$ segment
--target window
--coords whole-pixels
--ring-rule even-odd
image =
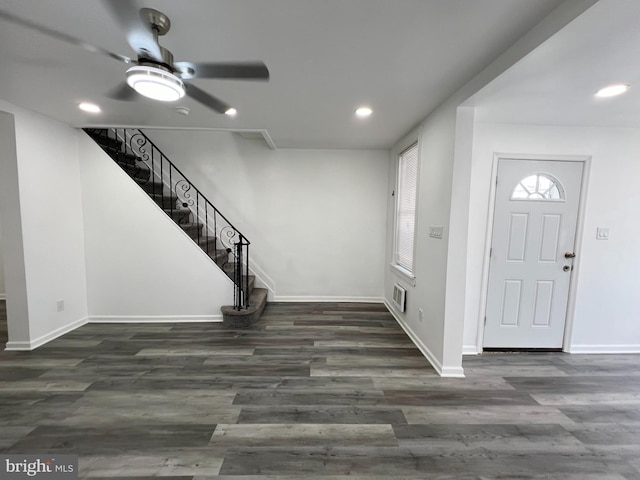
[[[414,268],[414,239],[416,208],[417,186],[418,146],[417,143],[403,151],[399,156],[398,169],[397,202],[395,255],[394,261],[396,265],[409,272],[412,273]]]
[[[549,176],[544,174],[535,174],[522,179],[514,189],[511,196],[511,200],[536,200],[559,201],[564,200],[563,191],[558,181]]]

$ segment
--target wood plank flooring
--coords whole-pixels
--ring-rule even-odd
[[[6,304],[6,300],[0,300],[0,350],[4,349],[5,346],[8,339],[7,319]]]
[[[87,325],[32,352],[0,352],[0,453],[74,453],[80,456],[80,479],[147,479],[161,476],[170,479],[271,480],[298,479],[323,480],[512,479],[625,480],[640,479],[640,355],[492,354],[465,358],[466,379],[440,379],[381,304],[275,304],[269,304],[260,322],[246,330],[226,330],[219,324]]]

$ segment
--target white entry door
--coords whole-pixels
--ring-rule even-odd
[[[495,204],[484,337],[484,348],[562,348],[565,322],[573,258],[583,169],[583,162],[499,159]]]

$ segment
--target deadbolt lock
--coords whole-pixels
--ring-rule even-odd
[[[564,267],[563,265],[563,271],[566,272],[571,270],[571,267],[569,265],[565,265]]]

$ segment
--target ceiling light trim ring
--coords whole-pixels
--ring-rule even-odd
[[[157,67],[145,65],[137,65],[129,68],[126,72],[126,83],[143,96],[156,100],[163,101],[175,101],[185,96],[185,86],[181,79],[169,71]]]

